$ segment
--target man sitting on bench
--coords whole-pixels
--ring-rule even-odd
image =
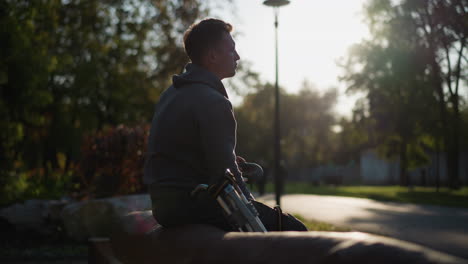
[[[206,19],[190,26],[184,35],[184,48],[192,63],[187,64],[182,74],[172,76],[173,84],[163,92],[157,105],[153,119],[148,142],[148,148],[144,171],[144,183],[148,185],[152,201],[153,215],[158,223],[165,227],[174,227],[189,224],[206,224],[213,225],[226,231],[235,231],[224,216],[220,206],[209,192],[201,192],[194,196],[190,193],[200,184],[214,185],[219,183],[224,176],[226,169],[230,170],[239,189],[256,208],[260,219],[268,231],[288,230],[293,231],[307,231],[306,227],[297,219],[291,215],[282,213],[279,208],[274,209],[256,201],[244,183],[241,170],[236,160],[235,148],[236,144],[236,122],[231,104],[221,80],[235,75],[239,56],[235,48],[235,43],[231,35],[232,25],[217,19]]]

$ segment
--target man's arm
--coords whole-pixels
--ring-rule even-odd
[[[204,110],[200,111],[198,115],[199,127],[201,139],[201,143],[205,157],[206,164],[210,180],[209,184],[219,183],[223,176],[226,169],[229,168],[234,175],[238,184],[247,198],[249,199],[253,198],[242,179],[241,173],[236,163],[235,147],[236,145],[236,123],[230,102],[223,97],[208,105],[203,107]]]

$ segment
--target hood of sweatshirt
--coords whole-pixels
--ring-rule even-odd
[[[209,71],[193,63],[187,64],[183,73],[178,75],[174,75],[172,79],[174,87],[177,89],[186,87],[189,88],[191,84],[202,84],[207,85],[211,87],[219,92],[228,99],[228,96],[226,90],[223,84],[216,75]]]

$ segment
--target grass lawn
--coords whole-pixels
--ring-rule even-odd
[[[422,187],[416,186],[411,188],[399,186],[316,186],[306,183],[287,183],[285,187],[285,194],[306,194],[329,195],[354,197],[365,198],[384,201],[391,201],[408,203],[436,205],[454,207],[463,207],[468,208],[468,187],[463,187],[457,190],[452,190],[448,188],[440,188],[437,193],[435,187]],[[266,187],[266,192],[274,192],[274,186],[270,182]]]
[[[325,231],[342,232],[346,232],[351,231],[351,229],[346,227],[338,227],[328,223],[319,221],[306,219],[301,216],[302,215],[294,214],[295,217],[302,221],[309,231]]]

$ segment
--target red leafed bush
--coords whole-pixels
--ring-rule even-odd
[[[79,173],[84,193],[87,198],[98,198],[139,193],[145,190],[142,183],[144,156],[146,149],[149,130],[149,126],[144,126],[128,127],[123,125],[119,125],[89,134],[84,137],[81,149],[82,157],[79,168]]]

